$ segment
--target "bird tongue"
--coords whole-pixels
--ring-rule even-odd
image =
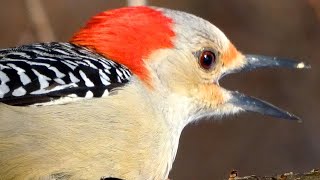
[[[254,112],[279,118],[291,120],[296,120],[300,121],[302,120],[298,117],[275,106],[269,103],[254,97],[247,96],[238,92],[234,91],[230,91],[231,98],[227,101],[234,106],[246,111]],[[275,57],[262,56],[258,55],[245,55],[246,60],[244,65],[240,68],[232,71],[225,74],[224,75],[233,73],[250,71],[255,69],[262,68],[285,68],[298,69],[311,68],[311,66],[303,62],[300,62],[288,59],[284,59]]]

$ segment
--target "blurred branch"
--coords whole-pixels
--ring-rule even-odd
[[[309,0],[307,1],[311,7],[315,12],[319,21],[320,21],[320,1],[318,0]]]
[[[127,0],[128,4],[128,6],[138,6],[147,5],[147,0]]]
[[[31,26],[34,34],[38,41],[45,42],[52,41],[56,40],[54,33],[51,27],[50,23],[43,6],[41,0],[25,0],[25,4],[28,12],[28,17],[31,23]]]
[[[320,171],[318,170],[311,170],[313,171],[301,174],[296,174],[292,173],[292,172],[274,176],[263,177],[259,176],[251,175],[253,176],[239,177],[237,176],[237,172],[236,171],[232,171],[228,180],[299,180],[319,180],[320,178]]]

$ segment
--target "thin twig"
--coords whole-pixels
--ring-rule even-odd
[[[147,5],[147,0],[127,0],[128,4],[128,6],[140,6]]]
[[[316,169],[312,170],[312,171],[300,174],[298,173],[293,173],[291,172],[277,175],[273,176],[265,177],[257,176],[253,175],[244,177],[238,177],[236,173],[234,177],[231,173],[228,180],[298,180],[296,179],[303,180],[319,180],[320,178],[320,171]]]
[[[28,12],[28,16],[32,26],[31,25],[34,34],[38,41],[45,42],[52,41],[56,40],[55,35],[51,27],[50,23],[43,6],[41,0],[25,0],[26,7]]]

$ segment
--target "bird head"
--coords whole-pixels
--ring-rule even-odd
[[[152,91],[163,91],[174,96],[188,99],[193,109],[193,119],[209,116],[217,116],[244,111],[250,111],[285,119],[298,120],[298,117],[259,99],[242,94],[238,92],[225,89],[219,85],[219,80],[226,75],[261,68],[275,67],[286,68],[306,68],[311,67],[304,63],[282,58],[254,55],[246,55],[239,52],[222,31],[208,21],[190,14],[178,11],[161,8],[139,6],[141,7],[128,7],[104,12],[92,18],[87,25],[72,37],[71,42],[92,49],[106,57],[128,67],[136,77],[142,81]]]

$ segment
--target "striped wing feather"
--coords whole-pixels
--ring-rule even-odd
[[[42,43],[22,46],[15,48],[4,49],[0,50],[0,102],[11,105],[21,106],[30,105],[43,105],[68,102],[70,100],[107,96],[112,89],[118,87],[125,85],[130,80],[131,72],[124,66],[93,52],[88,49],[68,43],[58,43],[53,42],[49,43]]]

